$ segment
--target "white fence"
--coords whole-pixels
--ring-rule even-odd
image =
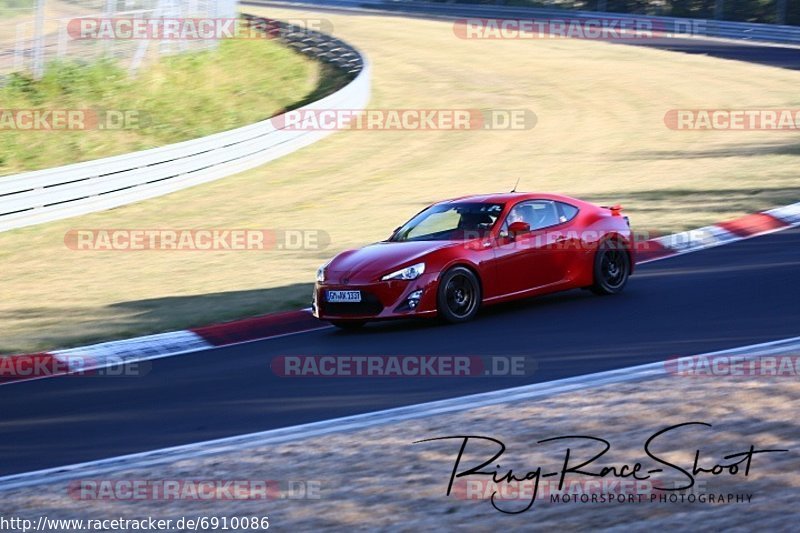
[[[82,39],[75,34],[81,20],[126,20],[179,19],[196,18],[207,19],[236,17],[236,0],[36,0],[29,9],[9,10],[14,35],[5,35],[0,30],[0,74],[4,75],[13,72],[30,71],[38,78],[42,76],[46,64],[54,60],[71,60],[91,62],[103,57],[111,57],[134,73],[146,58],[189,51],[196,51],[217,47],[217,39],[169,40],[105,38]]]
[[[279,129],[275,127],[273,118],[247,126],[198,139],[114,157],[0,178],[0,232],[8,230],[112,208],[161,195],[228,176],[261,165],[313,143],[332,132]],[[283,40],[299,51],[335,65],[352,75],[352,81],[338,91],[301,109],[335,109],[352,110],[363,109],[369,100],[371,80],[370,68],[365,58],[355,49],[337,39],[316,32],[289,28]]]

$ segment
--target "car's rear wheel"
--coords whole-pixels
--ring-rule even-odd
[[[331,324],[338,328],[345,330],[355,330],[359,329],[365,325],[366,321],[360,320],[330,320]]]
[[[613,241],[605,241],[598,247],[594,261],[594,282],[590,289],[595,293],[601,295],[616,294],[622,291],[627,283],[630,272],[630,257],[622,245]]]
[[[444,273],[439,283],[437,298],[437,307],[439,316],[447,322],[456,323],[468,321],[476,315],[481,302],[481,291],[480,284],[475,274],[470,270],[464,267],[453,267]]]

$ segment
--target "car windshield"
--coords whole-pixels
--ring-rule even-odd
[[[399,228],[390,240],[395,242],[402,241],[441,240],[467,240],[484,236],[494,225],[503,209],[503,204],[475,202],[453,202],[434,205],[423,211]]]

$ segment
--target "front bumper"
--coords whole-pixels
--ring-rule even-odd
[[[315,317],[324,320],[375,320],[410,317],[431,316],[436,314],[436,296],[438,273],[427,273],[414,280],[405,281],[399,280],[341,284],[342,283],[324,282],[315,284],[312,302],[312,312]],[[328,302],[326,296],[328,290],[361,291],[361,302],[350,302],[344,303]],[[409,294],[422,290],[418,303],[415,308],[409,305]]]

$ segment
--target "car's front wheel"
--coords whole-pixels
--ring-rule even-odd
[[[464,267],[453,267],[444,273],[439,282],[437,298],[437,307],[439,316],[447,322],[456,323],[468,321],[476,315],[481,302],[481,290],[479,282],[475,274],[470,270]]]
[[[591,288],[593,292],[600,295],[617,294],[623,290],[627,282],[630,272],[630,258],[627,252],[621,244],[611,241],[601,243],[595,255],[594,266],[594,282]]]

